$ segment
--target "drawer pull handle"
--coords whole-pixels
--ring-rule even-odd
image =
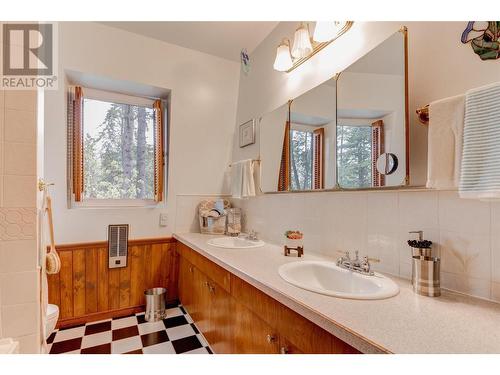
[[[192,274],[194,270],[192,265],[191,267],[190,265],[189,270]]]
[[[266,338],[268,343],[270,343],[270,344],[274,342],[275,342],[276,338],[274,335],[268,334]]]
[[[283,345],[280,349],[280,354],[289,354],[289,350],[288,347],[284,346]]]
[[[215,287],[209,284],[208,286],[210,293],[214,293],[215,291]]]

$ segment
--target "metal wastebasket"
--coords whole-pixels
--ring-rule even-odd
[[[165,314],[165,306],[166,288],[151,288],[144,291],[146,302],[145,320],[150,322],[158,321],[164,318]]]

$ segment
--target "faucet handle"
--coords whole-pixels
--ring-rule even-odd
[[[337,253],[342,255],[342,258],[349,259],[350,259],[350,255],[349,251],[342,251],[338,250],[336,251]]]
[[[254,231],[256,230],[251,230],[248,235],[248,239],[251,240],[252,240],[256,241],[258,238],[258,232]]]
[[[365,262],[376,263],[380,263],[381,261],[381,260],[377,258],[373,258],[366,256],[364,258]]]

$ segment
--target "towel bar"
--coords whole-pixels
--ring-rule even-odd
[[[426,106],[419,108],[416,111],[418,118],[419,122],[424,125],[429,125],[429,105],[426,105]]]
[[[252,159],[252,162],[260,162],[260,159]],[[233,166],[231,165],[233,164],[229,164],[229,167]]]

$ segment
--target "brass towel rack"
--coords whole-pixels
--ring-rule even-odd
[[[252,162],[257,162],[257,163],[261,161],[260,159],[252,159]],[[232,164],[233,163],[229,164],[229,167],[233,166],[232,165]]]
[[[429,125],[429,105],[426,105],[426,106],[419,108],[416,111],[418,118],[419,122],[424,125]]]

